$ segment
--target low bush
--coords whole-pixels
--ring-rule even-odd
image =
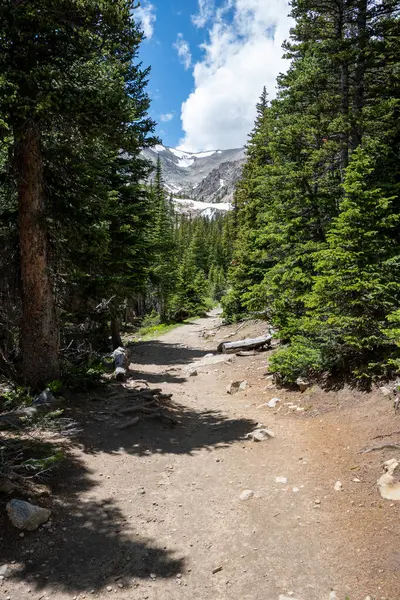
[[[291,344],[277,351],[272,357],[270,361],[269,370],[274,373],[280,382],[288,384],[294,383],[298,377],[311,377],[317,373],[321,373],[325,367],[322,355],[320,349],[309,340],[305,338],[298,337],[293,339]]]

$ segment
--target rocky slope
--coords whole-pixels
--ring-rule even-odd
[[[144,150],[143,155],[155,164],[159,155],[163,171],[163,176],[167,190],[174,195],[208,203],[227,203],[231,201],[236,181],[240,176],[245,159],[245,148],[226,150],[219,150],[196,153],[190,153],[160,145]]]

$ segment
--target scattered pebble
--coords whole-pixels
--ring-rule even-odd
[[[341,482],[339,481],[337,481],[334,486],[334,490],[337,491],[341,491],[343,490],[343,486]]]
[[[249,500],[250,498],[254,496],[254,491],[249,489],[247,489],[242,492],[239,497],[240,500],[243,501]]]
[[[276,481],[276,483],[286,484],[287,483],[287,479],[286,477],[278,476],[275,481]]]
[[[270,408],[275,408],[277,403],[281,402],[280,398],[274,397],[267,403],[267,406]]]

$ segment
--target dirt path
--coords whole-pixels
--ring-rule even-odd
[[[52,502],[54,518],[52,527],[21,537],[13,529],[3,539],[1,562],[12,562],[13,576],[0,582],[0,598],[29,599],[116,598],[134,600],[279,600],[281,596],[301,600],[344,600],[346,595],[352,600],[377,599],[396,600],[400,599],[399,508],[381,500],[374,487],[382,461],[393,456],[380,453],[360,456],[358,452],[378,429],[396,430],[379,398],[336,392],[328,394],[312,390],[302,394],[276,390],[266,378],[267,354],[238,358],[200,370],[197,376],[185,377],[185,367],[215,347],[215,339],[208,341],[198,334],[216,327],[218,318],[200,320],[170,332],[159,340],[138,344],[133,355],[132,377],[144,379],[170,393],[182,407],[182,424],[173,429],[158,422],[144,422],[133,428],[118,430],[113,419],[104,414],[109,399],[90,398],[81,408],[82,428],[71,466],[64,473]],[[257,444],[243,438],[260,422],[274,431],[276,438]],[[230,397],[225,390],[230,380],[247,379],[251,388]],[[257,407],[274,396],[282,398],[279,411]],[[255,494],[244,502],[238,497],[247,489]],[[343,492],[333,491],[337,479],[343,482]],[[291,402],[310,411],[287,409]],[[288,483],[276,483],[276,477],[285,477]]]

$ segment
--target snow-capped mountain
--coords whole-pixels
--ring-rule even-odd
[[[166,189],[174,195],[208,203],[229,203],[232,198],[235,185],[240,176],[242,167],[245,161],[245,148],[226,150],[219,150],[191,153],[161,145],[157,145],[143,151],[144,156],[152,162],[156,164],[158,155],[160,157]]]

